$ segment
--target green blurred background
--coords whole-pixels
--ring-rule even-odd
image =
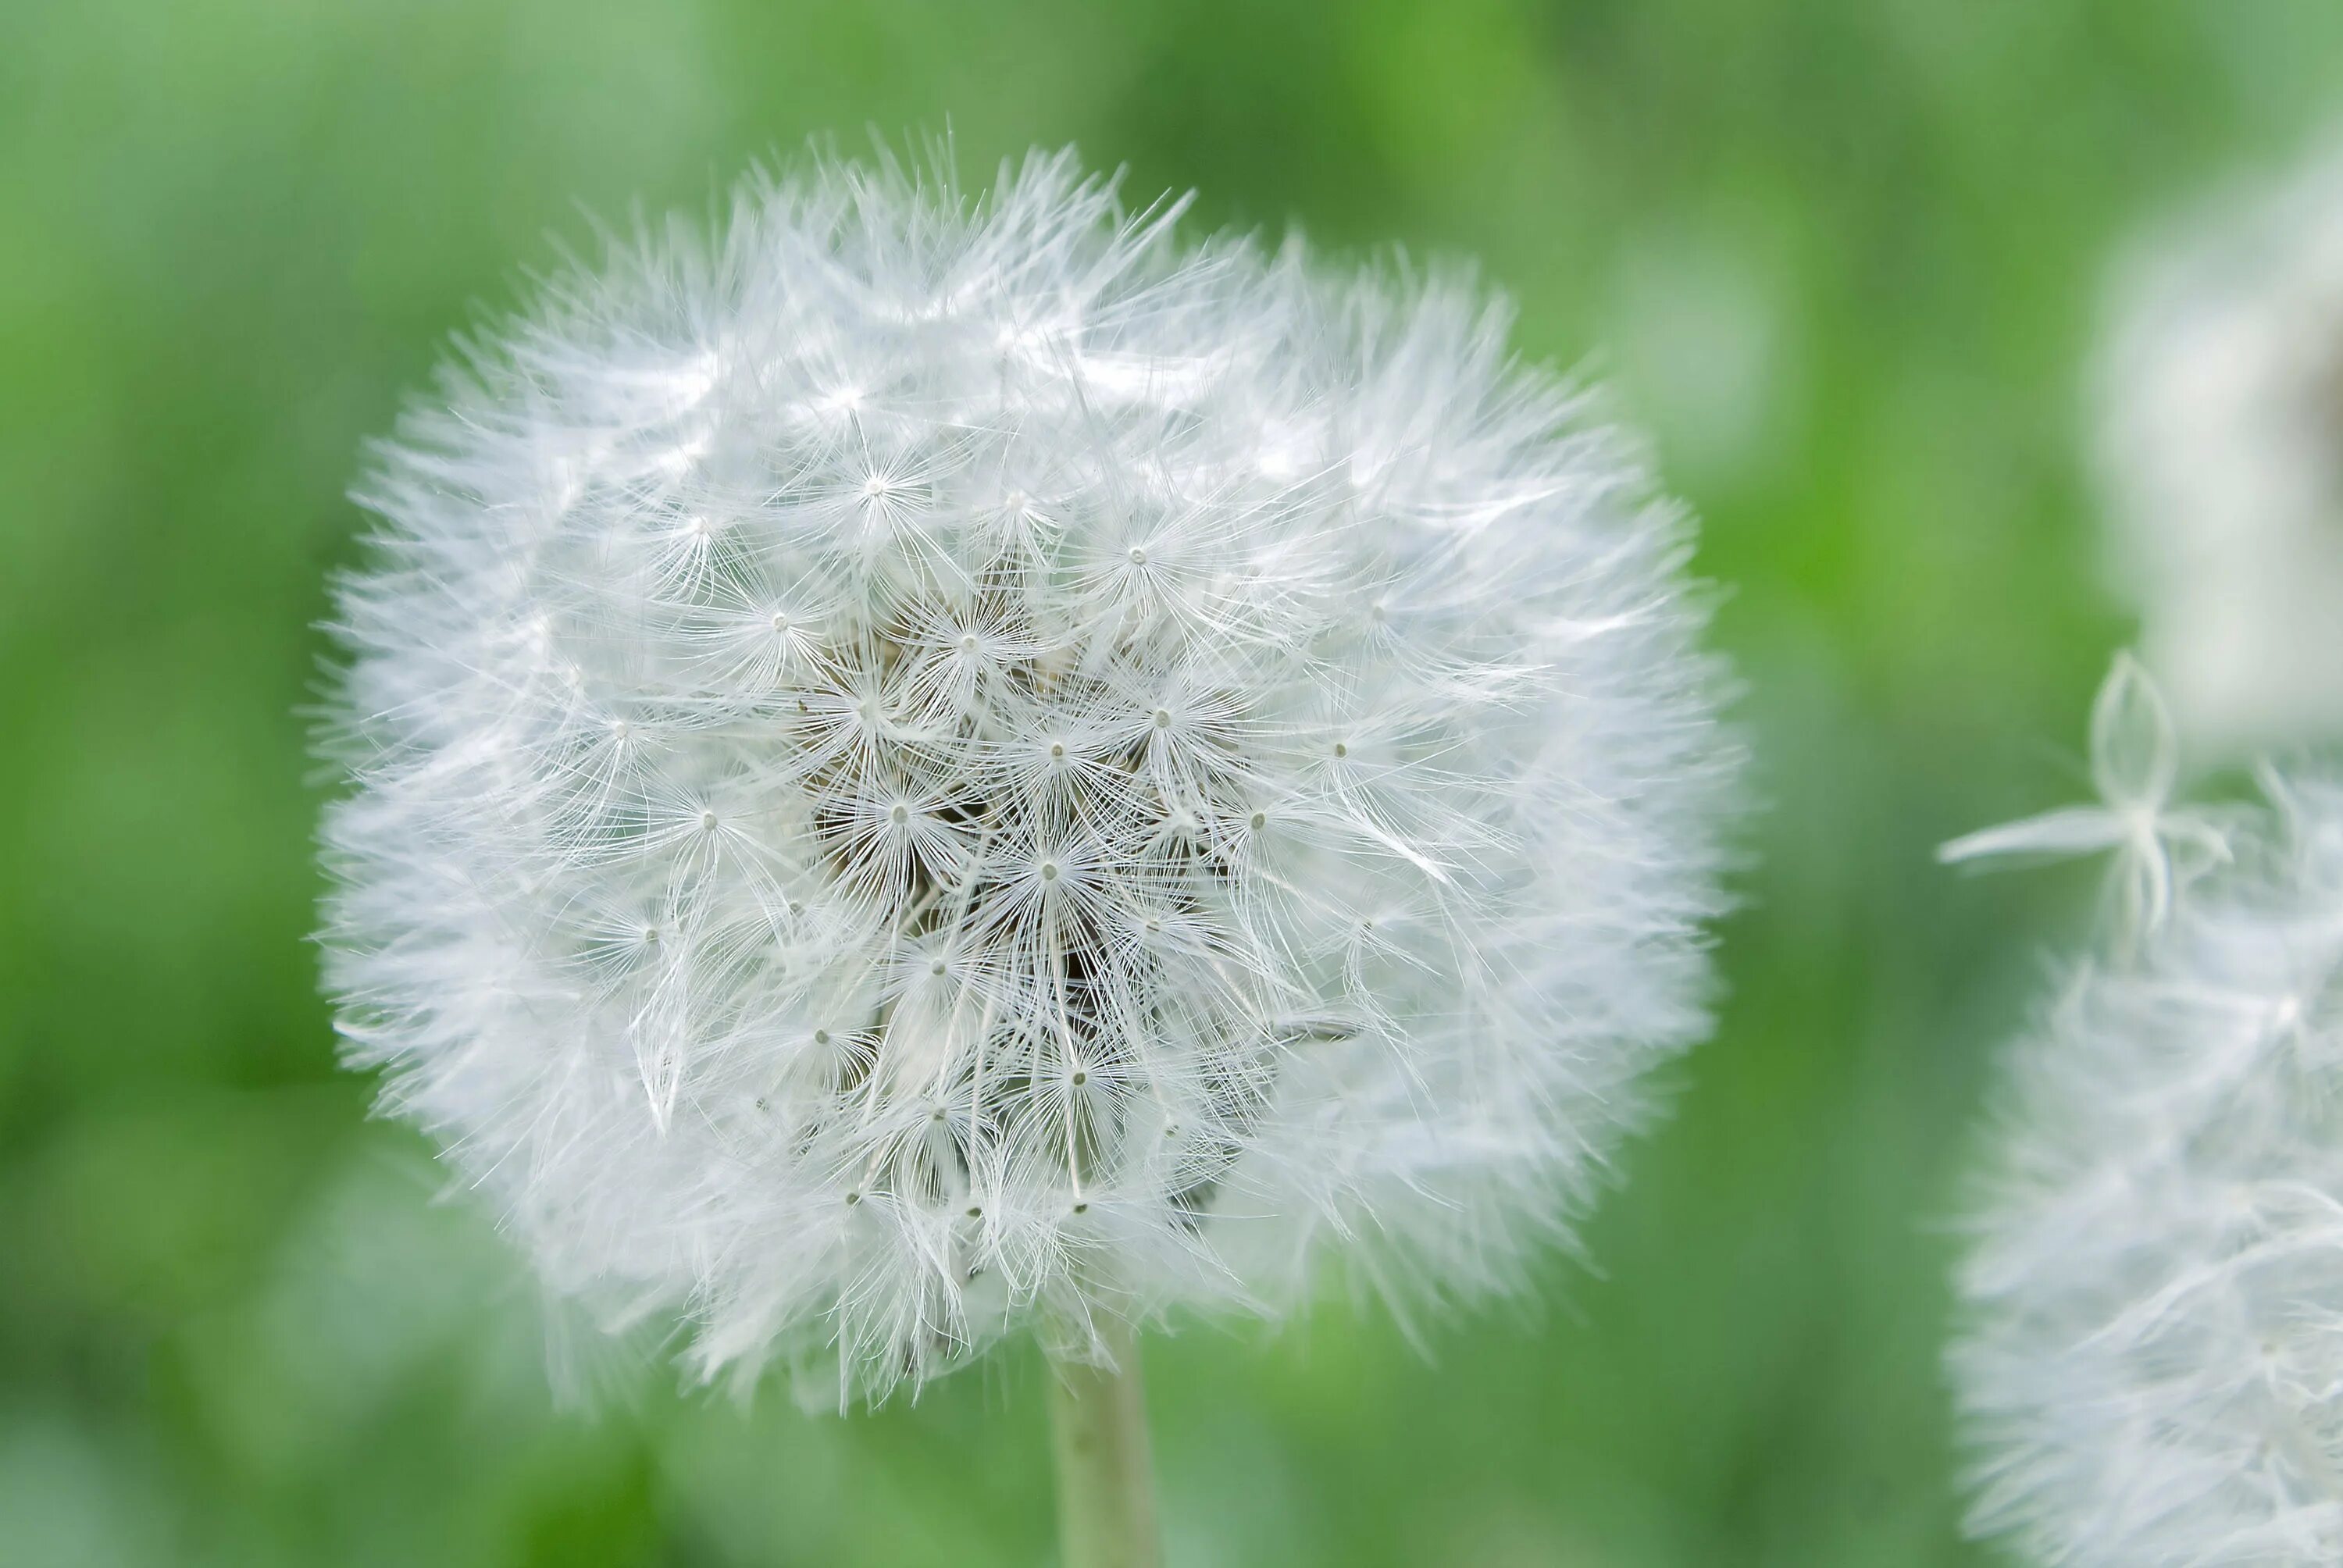
[[[1279,1334],[1194,1329],[1148,1352],[1174,1564],[1936,1565],[1986,1561],[1961,1541],[1937,1357],[1958,1176],[1996,1041],[2020,1018],[2044,947],[2079,930],[2089,875],[1963,882],[1929,863],[1941,837],[2071,798],[2087,694],[2129,625],[2101,586],[2077,391],[2112,246],[2227,174],[2280,161],[2343,102],[2343,10],[2329,0],[1450,0],[1445,4],[578,4],[544,0],[10,0],[0,7],[0,1562],[30,1564],[1045,1564],[1053,1549],[1036,1361],[1012,1352],[870,1418],[804,1417],[773,1389],[745,1412],[587,1345],[547,1344],[535,1292],[478,1211],[448,1202],[417,1137],[367,1120],[367,1085],[337,1074],[310,950],[316,793],[297,712],[315,687],[325,573],[350,556],[358,450],[476,309],[501,305],[596,213],[706,204],[748,162],[805,138],[952,127],[970,176],[1031,145],[1074,142],[1140,195],[1196,186],[1203,224],[1305,231],[1337,250],[1477,255],[1520,301],[1524,351],[1605,375],[1706,524],[1700,568],[1733,588],[1717,634],[1740,664],[1769,809],[1723,956],[1733,990],[1717,1039],[1681,1069],[1678,1115],[1634,1151],[1590,1237],[1600,1275],[1555,1261],[1529,1309],[1439,1326],[1419,1354],[1380,1311],[1338,1302]],[[559,1406],[548,1359],[598,1387],[596,1418]]]

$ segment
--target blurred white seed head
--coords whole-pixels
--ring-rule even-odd
[[[2119,574],[2141,604],[2146,654],[2167,679],[2186,740],[2211,756],[2237,756],[2343,733],[2343,137],[2328,151],[2279,183],[2236,190],[2129,256],[2118,278],[2097,380],[2098,457]]]
[[[1956,1395],[1977,1455],[1973,1525],[2061,1568],[2307,1568],[2343,1562],[2343,787],[2328,776],[2269,776],[2268,809],[2227,823],[2227,863],[2180,891],[2137,947],[2077,966],[2036,1029],[2019,1042],[1958,1288],[1965,1323],[1950,1356]]]
[[[387,447],[363,499],[385,520],[371,563],[340,586],[349,666],[332,745],[353,786],[327,819],[331,971],[351,1061],[387,1069],[386,1103],[435,1134],[557,1285],[624,1320],[681,1317],[699,1372],[748,1377],[775,1360],[841,1401],[934,1375],[1021,1324],[1081,1354],[1099,1314],[1291,1303],[1331,1248],[1400,1298],[1467,1298],[1513,1282],[1529,1244],[1564,1234],[1617,1141],[1647,1112],[1644,1074],[1704,1030],[1702,919],[1718,909],[1718,819],[1733,763],[1682,573],[1687,530],[1614,437],[1582,427],[1579,397],[1506,358],[1502,313],[1457,283],[1328,276],[1293,247],[1175,244],[1172,208],[1131,216],[1066,156],[1034,156],[978,202],[939,175],[830,163],[740,188],[713,239],[675,224],[548,286],[535,313],[477,343]]]

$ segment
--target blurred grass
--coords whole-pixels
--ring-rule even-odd
[[[2343,12],[2324,0],[1966,5],[1908,0],[1596,0],[1575,4],[719,4],[22,0],[0,11],[0,1558],[34,1563],[1038,1564],[1051,1550],[1036,1365],[1014,1353],[870,1419],[807,1419],[773,1396],[744,1414],[577,1346],[563,1357],[621,1392],[598,1422],[554,1412],[534,1296],[476,1211],[445,1204],[417,1140],[364,1119],[367,1087],[337,1075],[309,951],[312,791],[297,711],[314,683],[325,572],[349,553],[357,450],[476,307],[497,306],[592,212],[701,206],[748,161],[818,134],[951,127],[971,176],[1031,144],[1076,143],[1140,194],[1197,186],[1203,224],[1304,229],[1332,247],[1475,256],[1520,301],[1523,350],[1607,376],[1705,522],[1701,569],[1733,587],[1718,634],[1741,664],[1771,809],[1724,956],[1734,990],[1719,1038],[1684,1067],[1679,1115],[1635,1150],[1590,1239],[1603,1278],[1555,1263],[1538,1308],[1437,1327],[1428,1361],[1378,1312],[1336,1302],[1277,1338],[1198,1329],[1150,1352],[1177,1564],[1962,1564],[1937,1354],[1949,1210],[1992,1044],[2021,1014],[2036,944],[2073,927],[2086,881],[1956,882],[1928,863],[1941,837],[2066,798],[2087,694],[2127,625],[2099,587],[2075,400],[2109,246],[2228,170],[2279,159],[2343,101]]]

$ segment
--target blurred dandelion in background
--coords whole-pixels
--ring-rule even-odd
[[[2186,741],[2217,758],[2343,735],[2343,129],[2318,156],[2281,181],[2236,190],[2134,251],[2120,272],[2098,375],[2098,462],[2121,578],[2141,605],[2146,657],[2167,678]]]
[[[2343,1560],[2343,788],[2330,773],[2266,773],[2264,808],[2191,819],[2180,841],[2219,845],[2218,863],[2197,880],[2131,869],[2171,837],[2148,824],[2122,838],[2122,886],[2171,890],[2110,940],[2110,951],[2076,965],[2015,1054],[1958,1285],[1965,1324],[1951,1356],[1956,1394],[1976,1451],[1974,1527],[2015,1540],[2043,1563],[2133,1568],[2230,1563],[2303,1568]],[[2154,712],[2154,694],[2134,664],[2119,660],[2100,709]],[[2135,808],[2167,823],[2160,803]]]
[[[835,162],[741,185],[714,236],[680,222],[613,242],[602,266],[552,280],[530,315],[478,338],[382,452],[363,498],[384,520],[369,563],[340,585],[347,679],[327,743],[352,786],[327,818],[331,970],[350,1062],[386,1070],[385,1104],[431,1131],[552,1282],[617,1324],[680,1322],[696,1374],[745,1384],[779,1362],[800,1397],[843,1405],[950,1370],[1012,1330],[1037,1331],[1068,1382],[1132,1403],[1131,1327],[1183,1307],[1281,1312],[1337,1257],[1404,1310],[1507,1290],[1537,1248],[1566,1242],[1617,1141],[1650,1114],[1647,1071],[1700,1035],[1735,746],[1715,719],[1722,671],[1694,646],[1704,608],[1684,578],[1688,525],[1572,388],[1508,360],[1503,311],[1458,277],[1326,274],[1299,248],[1175,241],[1176,203],[1131,213],[1067,155],[1035,156],[975,199],[944,169]]]

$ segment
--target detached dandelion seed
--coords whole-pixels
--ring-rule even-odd
[[[2096,805],[2058,809],[2018,822],[1980,830],[1941,846],[1937,857],[1946,863],[2027,861],[2112,851],[2116,859],[2107,894],[2111,943],[2126,954],[2164,922],[2177,896],[2192,879],[2227,859],[2227,840],[2217,815],[2177,804],[2173,798],[2178,779],[2178,742],[2163,695],[2134,657],[2118,653],[2093,706],[2089,771],[2101,798]]]
[[[331,974],[352,1064],[386,1070],[386,1104],[434,1133],[558,1290],[626,1317],[674,1313],[699,1376],[744,1381],[782,1364],[800,1396],[843,1404],[937,1376],[1015,1330],[1040,1334],[1083,1422],[1136,1412],[1131,1329],[1182,1308],[1283,1312],[1338,1256],[1403,1305],[1503,1291],[1589,1201],[1611,1149],[1650,1111],[1644,1074],[1704,1030],[1704,920],[1718,909],[1719,829],[1736,764],[1683,573],[1688,527],[1572,391],[1507,359],[1503,314],[1459,279],[1328,276],[1294,246],[1175,243],[1176,204],[1131,214],[1067,156],[1035,156],[980,202],[940,175],[830,162],[739,188],[717,235],[671,224],[548,286],[533,313],[474,344],[387,447],[362,499],[384,519],[370,564],[340,585],[347,678],[329,743],[352,785],[327,819]]]

